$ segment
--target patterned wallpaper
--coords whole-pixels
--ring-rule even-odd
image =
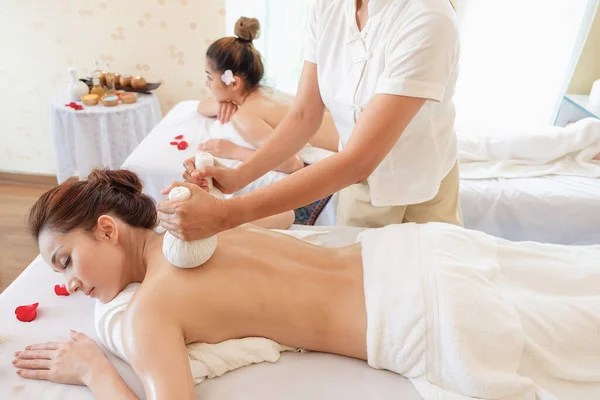
[[[202,98],[208,94],[205,88],[204,55],[209,44],[225,34],[225,0],[13,0],[0,0],[0,87],[3,94],[0,98],[0,120],[2,143],[0,147],[0,171],[46,174],[55,174],[54,159],[49,129],[49,101],[68,86],[67,68],[73,66],[81,77],[86,76],[94,67],[94,61],[98,60],[103,68],[108,61],[112,71],[130,75],[142,75],[150,82],[163,82],[156,92],[165,115],[178,101]]]

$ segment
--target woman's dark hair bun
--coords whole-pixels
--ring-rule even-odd
[[[239,38],[243,40],[251,42],[260,36],[260,24],[258,19],[254,18],[240,17],[236,23],[234,30],[235,35]]]

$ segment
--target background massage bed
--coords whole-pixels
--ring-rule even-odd
[[[26,345],[40,342],[69,340],[68,329],[78,330],[97,340],[93,325],[94,300],[77,293],[68,297],[59,297],[54,294],[53,286],[62,282],[61,275],[54,273],[39,256],[0,296],[0,337],[6,340],[0,344],[0,399],[22,400],[41,399],[81,400],[94,398],[86,387],[62,385],[41,381],[28,381],[17,376],[11,362],[15,351],[22,350]],[[278,362],[256,364],[227,373],[219,378],[209,379],[196,386],[197,398],[203,400],[280,400],[322,399],[335,400],[392,399],[415,400],[422,399],[408,380],[391,372],[374,370],[362,361],[332,355],[308,352],[304,354],[298,353],[284,353]],[[331,233],[318,237],[326,246],[340,246],[354,242],[360,229],[311,227],[310,230],[325,230]],[[141,397],[143,391],[141,384],[132,369],[123,361],[110,354],[110,359],[131,388]],[[19,322],[14,316],[16,306],[40,302],[37,319],[30,323]],[[293,229],[308,229],[302,226]]]
[[[600,244],[600,160],[593,160],[600,152],[600,121],[592,118],[587,118],[565,127],[548,126],[535,129],[526,129],[510,131],[486,129],[484,133],[459,135],[460,185],[460,198],[466,227],[515,241],[533,241],[563,244]]]
[[[600,179],[571,176],[545,176],[532,178],[504,179],[460,180],[460,199],[466,227],[511,240],[518,241],[534,241],[563,244],[600,244]]]

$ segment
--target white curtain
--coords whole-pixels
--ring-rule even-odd
[[[254,42],[255,46],[262,54],[265,67],[265,84],[272,86],[289,93],[295,94],[303,63],[304,47],[308,17],[314,0],[226,0],[226,35],[233,35],[234,27],[237,20],[241,16],[257,18],[261,25],[261,36]]]
[[[461,48],[460,73],[455,100],[457,111],[457,130],[459,134],[469,134],[514,128],[535,127],[552,124],[558,105],[567,88],[598,6],[598,0],[455,0],[461,36]],[[241,15],[258,18],[262,26],[262,35],[255,45],[263,53],[266,70],[266,83],[288,92],[295,93],[302,65],[304,40],[308,15],[313,0],[226,0],[227,14],[227,32],[232,35],[235,22]]]
[[[553,123],[559,103],[568,86],[596,12],[598,0],[455,0],[461,34],[460,74],[455,97],[457,112],[457,133],[462,134],[476,134],[483,130],[507,131],[512,128],[537,127]]]

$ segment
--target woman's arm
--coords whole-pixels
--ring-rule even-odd
[[[27,346],[26,350],[15,353],[16,358],[13,364],[17,369],[20,376],[27,379],[46,380],[58,383],[77,385],[85,385],[90,388],[96,399],[137,399],[137,397],[130,389],[96,343],[83,333],[71,331],[72,342],[49,342]]]
[[[342,151],[297,172],[277,182],[244,195],[226,200],[225,218],[220,218],[230,227],[238,226],[242,223],[258,219],[308,204],[367,178],[387,155],[424,103],[426,99],[384,94],[378,94],[373,98],[360,117],[346,146]],[[204,212],[201,207],[197,207],[198,212]],[[404,110],[400,114],[397,110]]]
[[[253,221],[252,224],[253,224],[266,229],[277,229],[286,230],[294,223],[295,219],[295,215],[294,211],[288,211],[283,213],[282,213],[271,216],[266,217],[256,221]]]
[[[300,170],[279,181],[246,194],[224,200],[217,199],[204,191],[194,184],[182,183],[175,183],[162,192],[166,193],[176,186],[186,186],[192,191],[191,199],[184,201],[161,201],[158,206],[160,225],[179,238],[186,240],[196,240],[205,238],[248,222],[257,220],[311,203],[367,178],[387,155],[426,100],[419,98],[385,94],[376,94],[359,119],[347,144],[342,151],[314,164]],[[206,176],[224,176],[232,171],[222,167],[205,167],[202,171],[194,171],[198,178],[203,178],[202,173]]]
[[[138,398],[132,390],[128,387],[115,368],[107,359],[105,363],[97,362],[90,370],[89,376],[84,382],[89,387],[93,394],[95,399],[102,400],[122,399],[125,400],[138,400]]]
[[[216,157],[242,161],[246,161],[248,159],[254,154],[255,150],[245,147],[239,146],[232,142],[224,139],[211,139],[199,145],[198,149],[209,153]],[[304,164],[300,158],[295,156],[286,161],[282,164],[276,167],[275,171],[281,172],[289,174],[294,172],[303,167]]]
[[[177,399],[186,400],[195,400],[194,384],[191,372],[190,363],[184,339],[184,335],[169,306],[169,302],[161,301],[156,301],[150,304],[132,304],[124,315],[122,332],[124,347],[128,360],[143,384],[147,400]]]
[[[296,155],[309,141],[316,133],[322,122],[325,108],[324,104],[320,95],[317,77],[317,65],[305,61],[303,68],[296,99],[291,109],[264,142],[252,156],[238,168],[242,187],[254,181]]]
[[[198,113],[203,116],[209,118],[217,116],[219,111],[219,104],[214,98],[210,97],[204,99],[199,102],[198,109]]]
[[[211,97],[200,101],[198,108],[198,113],[206,117],[217,117],[220,123],[224,124],[230,122],[231,118],[237,111],[238,107],[235,103],[231,102],[219,102],[215,99]]]
[[[257,149],[264,145],[267,140],[274,134],[274,129],[265,121],[261,118],[242,108],[232,117],[231,122],[236,130],[244,140],[252,145]],[[304,162],[295,154],[272,169],[276,171],[290,174],[304,167]],[[245,158],[239,160],[246,161],[253,157],[255,151],[245,152]],[[263,163],[266,161],[258,159],[258,163]]]

